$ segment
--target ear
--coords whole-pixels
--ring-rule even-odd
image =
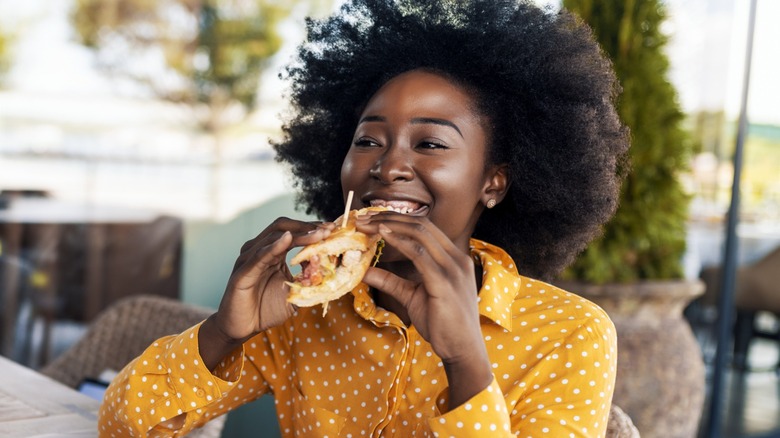
[[[496,204],[500,203],[506,195],[511,184],[508,171],[508,164],[499,164],[495,165],[491,165],[486,174],[485,184],[483,189],[482,200],[483,205],[487,205],[490,200],[494,200]]]

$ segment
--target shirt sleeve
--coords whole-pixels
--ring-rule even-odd
[[[504,388],[513,391],[521,390],[524,394],[512,405],[508,405],[507,400],[495,377],[491,385],[460,406],[429,421],[429,425],[435,436],[480,437],[488,436],[557,437],[586,438],[605,436],[616,372],[616,335],[611,321],[604,314],[592,318],[560,342],[557,347],[541,356],[531,372],[534,377],[519,384],[522,388]]]
[[[251,378],[255,381],[251,389],[252,395],[238,394],[248,390],[238,381],[246,375],[244,346],[237,348],[220,363],[213,373],[205,367],[199,353],[198,344],[199,324],[178,335],[164,337],[156,341],[122,370],[112,382],[107,390],[100,410],[98,428],[100,436],[134,437],[157,436],[179,436],[240,405],[259,397],[268,390],[268,385],[258,381],[260,374],[255,372]],[[160,424],[186,413],[183,426],[175,430]],[[256,367],[250,365],[249,370],[257,371]]]
[[[520,432],[520,436],[540,436],[580,438],[605,436],[616,374],[617,344],[616,334],[612,322],[604,314],[593,318],[573,332],[537,363],[533,379],[526,385],[524,394],[511,410],[512,430]]]
[[[479,438],[487,436],[496,437],[513,437],[510,428],[510,418],[504,398],[495,376],[490,385],[484,390],[477,394],[466,402],[444,414],[433,418],[429,420],[429,426],[434,435],[440,437]]]

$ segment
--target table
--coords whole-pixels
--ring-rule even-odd
[[[687,251],[685,256],[686,278],[698,278],[702,268],[721,265],[723,260],[723,251],[725,243],[725,224],[721,221],[693,221],[688,224],[687,233]],[[740,222],[736,230],[738,240],[737,265],[742,266],[754,263],[780,246],[780,223],[767,221],[759,223]]]
[[[12,352],[18,306],[22,258],[21,253],[25,246],[32,247],[39,255],[35,270],[44,273],[38,286],[43,292],[42,296],[51,301],[56,301],[57,294],[59,250],[65,227],[84,227],[85,237],[84,286],[85,291],[83,305],[86,315],[94,316],[106,305],[100,300],[104,285],[103,268],[106,262],[103,249],[107,246],[106,231],[108,226],[119,224],[149,224],[160,216],[157,212],[145,210],[67,201],[49,198],[32,198],[18,197],[11,200],[8,206],[0,211],[0,236],[2,243],[2,255],[7,261],[2,265],[3,273],[0,288],[0,302],[3,310],[0,316],[0,353],[10,357]],[[45,330],[42,345],[48,345],[48,331]],[[44,348],[42,362],[46,361]]]
[[[0,356],[0,436],[7,438],[23,437],[27,438],[58,437],[97,437],[97,416],[100,404],[97,400],[88,397],[39,373]]]

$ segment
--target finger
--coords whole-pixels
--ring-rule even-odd
[[[262,234],[251,240],[246,242],[242,247],[238,256],[234,264],[233,270],[234,272],[246,264],[266,248],[277,243],[284,233],[290,233],[287,231],[280,234],[272,235],[267,233],[264,237]]]
[[[293,239],[290,231],[285,231],[270,247],[268,251],[261,257],[260,262],[262,263],[271,264],[280,258],[285,256],[291,245]]]
[[[289,228],[281,234],[288,233],[292,236],[291,242],[287,242],[287,247],[282,250],[284,254],[294,247],[310,245],[326,238],[330,233],[333,228],[332,223],[304,222],[296,221],[285,218],[279,218],[260,235],[254,239],[247,242],[241,247],[241,252],[234,265],[233,272],[235,272],[247,263],[254,264],[251,260],[261,253],[265,253],[267,247],[272,246],[279,242],[279,238],[264,232],[271,229]],[[279,261],[275,260],[273,264]]]
[[[289,250],[292,239],[291,233],[285,231],[275,241],[268,245],[259,248],[253,253],[246,252],[237,260],[230,277],[230,281],[231,287],[241,290],[254,288],[257,284],[257,282],[268,270],[281,269],[284,276],[288,272],[283,269],[286,252]]]
[[[364,283],[391,296],[406,308],[409,306],[415,287],[413,283],[383,269],[370,267],[363,278]]]
[[[386,221],[379,224],[377,230],[387,243],[412,261],[419,270],[430,271],[430,264],[433,263],[439,270],[448,271],[460,268],[458,261],[464,257],[463,250],[457,250],[454,244],[445,236],[443,240],[436,234],[442,234],[435,225],[426,220],[422,222]]]
[[[307,230],[316,227],[316,223],[301,221],[285,217],[278,217],[262,231],[255,239],[260,239],[268,237],[278,232],[290,231],[294,233],[303,230]]]
[[[306,246],[320,241],[328,237],[331,233],[331,229],[323,227],[318,227],[306,231],[302,233],[294,233],[293,238],[291,243],[291,247]]]
[[[408,237],[392,231],[384,224],[380,224],[379,229],[380,234],[389,247],[393,248],[412,262],[415,267],[422,275],[426,284],[443,284],[452,280],[457,273],[450,270],[454,265],[451,260],[438,261],[432,257],[431,252],[421,242],[413,240]],[[448,276],[448,271],[452,274]]]
[[[278,236],[285,231],[289,231],[295,236],[300,236],[309,233],[313,233],[318,230],[332,230],[334,226],[330,223],[314,222],[305,222],[283,217],[278,218],[262,231],[259,235],[245,243],[241,249],[241,254],[246,252],[255,253],[259,247],[265,246],[278,239]],[[304,239],[302,245],[309,244],[308,239]],[[322,236],[312,236],[313,239],[322,238]]]
[[[292,242],[292,236],[289,231],[285,231],[281,236],[269,245],[261,246],[258,245],[254,253],[247,253],[243,255],[244,261],[240,264],[240,269],[245,269],[245,275],[259,275],[266,269],[272,266],[279,264],[284,258]],[[240,263],[237,260],[237,268]]]
[[[429,219],[392,212],[379,212],[371,217],[365,219],[358,224],[358,230],[367,233],[379,233],[378,228],[379,224],[385,224],[393,231],[399,232],[410,237],[417,233],[422,236],[424,234],[426,238],[435,240],[442,250],[446,251],[451,257],[459,253],[463,253],[463,250],[456,247],[445,233],[432,223]]]

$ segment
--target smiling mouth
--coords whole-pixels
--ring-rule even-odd
[[[402,214],[417,215],[423,214],[427,208],[427,206],[416,202],[399,200],[392,200],[374,199],[369,202],[372,207],[385,207]]]

